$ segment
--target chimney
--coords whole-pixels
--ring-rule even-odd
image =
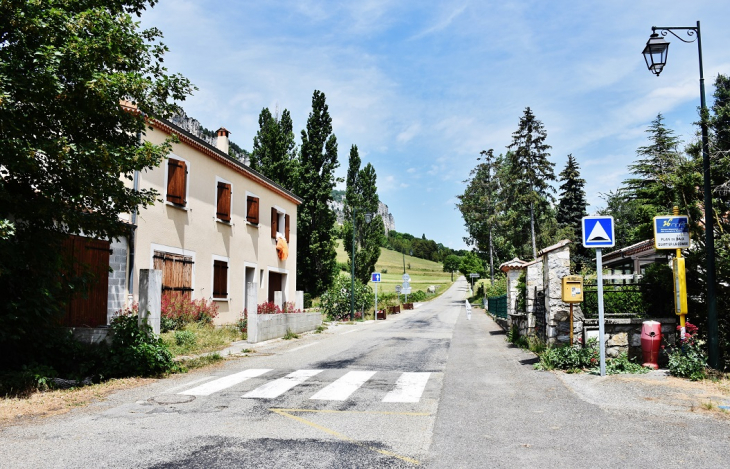
[[[230,131],[222,127],[217,130],[216,147],[224,153],[228,155],[229,145],[229,139]]]

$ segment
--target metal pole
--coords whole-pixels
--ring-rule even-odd
[[[351,271],[351,308],[350,321],[354,321],[354,289],[355,267],[355,248],[356,216],[356,209],[353,209],[353,225],[352,248]]]
[[[708,111],[706,106],[700,24],[697,20],[697,37],[699,60],[701,107],[701,124],[703,159],[703,181],[705,216],[705,235],[707,262],[707,316],[708,338],[708,364],[715,369],[719,369],[719,336],[716,303],[715,280],[715,258],[713,218],[711,182],[710,157],[709,152],[707,118]]]
[[[375,302],[374,315],[374,319],[377,320],[377,314],[378,308],[377,310],[378,296],[378,284],[376,281],[375,286]]]
[[[573,346],[574,342],[574,326],[573,307],[573,303],[570,303],[570,343],[571,347]]]
[[[602,261],[602,252],[601,248],[596,248],[596,260],[597,282],[598,314],[599,312],[599,342],[600,364],[600,374],[602,377],[606,375],[606,365],[605,342],[604,310],[603,295]]]

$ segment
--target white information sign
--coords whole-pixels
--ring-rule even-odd
[[[653,219],[655,246],[656,249],[681,249],[690,247],[690,238],[688,220],[687,216],[673,215],[675,216],[657,216]]]

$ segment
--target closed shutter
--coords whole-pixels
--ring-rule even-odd
[[[287,213],[287,215],[285,215],[285,238],[287,242],[288,243],[289,243],[290,237],[290,217]]]
[[[192,292],[192,272],[194,263],[192,257],[167,253],[159,251],[155,251],[153,257],[153,268],[162,271],[162,293],[176,293],[180,294],[186,298],[190,299]]]
[[[254,224],[259,224],[259,200],[257,197],[249,196],[247,198],[247,221]]]
[[[186,205],[186,176],[187,170],[186,163],[180,160],[169,158],[168,163],[167,199],[167,201],[180,205]]]
[[[63,324],[69,327],[95,327],[107,324],[107,308],[110,250],[110,242],[101,240],[72,235],[63,243],[64,254],[72,261],[74,275],[88,274],[91,279],[84,290],[76,293],[70,298],[67,304]]]
[[[271,210],[271,237],[272,239],[276,239],[276,235],[278,228],[278,213],[276,209],[277,208],[272,207]]]
[[[227,289],[227,274],[228,266],[227,262],[223,261],[215,260],[214,265],[213,298],[227,298],[228,294]]]
[[[218,182],[217,191],[217,210],[216,215],[218,219],[225,221],[230,221],[231,217],[231,185],[223,182]]]

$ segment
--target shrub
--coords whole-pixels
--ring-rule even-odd
[[[321,296],[321,305],[329,320],[339,320],[349,316],[351,307],[351,279],[344,276],[338,276],[328,290]],[[374,296],[372,289],[355,278],[354,300],[356,309],[363,309],[367,310],[373,306]]]
[[[212,324],[213,320],[218,314],[218,305],[211,300],[210,302],[205,299],[192,300],[177,292],[169,292],[162,295],[161,314],[161,328],[162,332],[181,329],[187,324],[195,322],[202,324]]]
[[[416,291],[412,293],[413,294],[408,295],[408,299],[412,302],[420,302],[425,301],[427,297],[426,293],[421,290]]]
[[[629,359],[627,353],[623,352],[617,358],[608,359],[606,362],[606,374],[619,374],[626,373],[637,374],[646,373],[650,370],[640,364],[634,362]]]
[[[519,277],[517,283],[517,291],[516,306],[517,312],[526,312],[526,273],[524,270]]]
[[[193,331],[187,330],[179,330],[174,333],[175,340],[177,345],[181,347],[191,347],[195,345],[197,341],[196,335]]]
[[[304,305],[303,305],[305,309],[313,307],[312,306],[312,295],[309,293],[304,293],[304,297],[303,302],[304,300]]]
[[[258,305],[257,308],[257,314],[281,314],[282,312],[281,308],[273,302],[266,302]]]
[[[159,337],[155,336],[148,324],[139,325],[137,315],[119,315],[112,320],[111,325],[113,336],[112,343],[105,369],[105,377],[152,376],[160,375],[173,371],[176,367],[172,355]]]
[[[347,263],[341,262],[337,262],[336,265],[336,269],[339,271],[346,272],[350,272],[350,267]]]
[[[668,351],[669,361],[668,366],[671,375],[678,377],[687,378],[694,381],[706,378],[707,356],[704,351],[697,334],[698,328],[692,324],[687,322],[685,326],[686,332],[684,342],[680,337],[678,346],[671,347]],[[682,329],[677,326],[678,332]]]
[[[382,275],[383,274],[387,274],[388,273],[388,269],[385,268],[381,270]]]
[[[239,317],[239,318],[236,324],[236,328],[237,328],[243,333],[247,332],[247,316],[248,314],[246,309],[244,309],[244,310]]]
[[[596,339],[590,339],[586,347],[573,346],[549,347],[539,356],[539,363],[535,365],[537,369],[546,370],[552,370],[556,369],[569,370],[593,368],[599,363],[599,353]]]
[[[507,285],[506,276],[500,276],[495,279],[494,285],[492,285],[490,280],[483,280],[479,282],[476,292],[476,296],[482,298],[487,297],[485,298],[497,297],[506,294]]]

